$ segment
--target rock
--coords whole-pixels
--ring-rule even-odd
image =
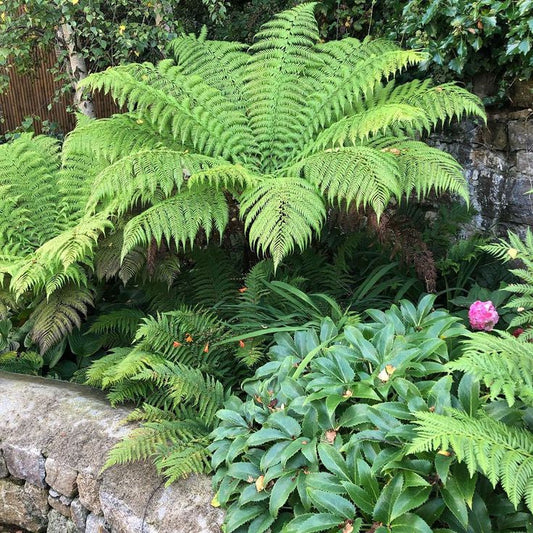
[[[9,473],[16,478],[23,479],[39,487],[45,487],[45,459],[38,447],[23,447],[16,444],[3,443],[3,450],[4,458]]]
[[[105,519],[101,516],[96,515],[92,513],[87,516],[85,533],[111,533],[107,526]]]
[[[70,508],[71,508],[71,517],[77,528],[80,533],[84,533],[86,528],[86,522],[89,511],[83,506],[78,498],[77,498],[72,501]]]
[[[92,512],[98,514],[101,512],[101,508],[99,492],[101,481],[93,475],[80,472],[77,478],[77,483],[80,501],[83,506]]]
[[[496,121],[492,120],[494,121],[489,121],[487,127],[483,131],[484,140],[490,145],[492,149],[497,150],[507,150],[508,146],[507,130],[507,126],[505,122]]]
[[[77,533],[77,529],[74,523],[70,520],[55,510],[51,510],[48,516],[48,527],[45,533]]]
[[[533,150],[533,121],[529,120],[516,120],[508,122],[508,131],[509,147],[511,151],[522,150],[526,150],[530,151]]]
[[[47,491],[28,483],[22,485],[7,479],[0,479],[0,523],[11,524],[18,526],[32,532],[41,532],[46,529],[48,512]]]
[[[47,484],[53,489],[59,493],[68,497],[72,497],[76,495],[77,491],[77,485],[76,481],[78,472],[72,468],[56,459],[50,457],[46,459],[45,465],[46,477],[45,479]]]
[[[205,476],[192,476],[166,487],[151,465],[146,463],[136,463],[130,466],[115,466],[104,473],[100,495],[103,513],[114,533],[129,533],[135,531],[143,531],[143,533],[153,533],[177,531],[181,533],[212,533],[219,532],[223,519],[222,511],[211,506],[212,493],[211,480]],[[143,490],[135,492],[128,490],[128,486],[143,486]]]
[[[9,476],[9,472],[4,458],[3,453],[0,449],[0,478],[4,478]]]
[[[525,81],[517,80],[513,85],[511,89],[511,99],[514,107],[531,107],[533,104],[533,80]]]
[[[533,152],[521,151],[516,152],[516,168],[519,173],[529,174],[529,175],[533,176]],[[533,183],[530,187],[533,188]]]
[[[16,501],[16,506],[0,499],[0,514],[7,505],[11,516],[17,508],[17,521],[31,523],[34,531],[46,530],[46,515],[49,511],[48,494],[52,505],[54,521],[69,529],[72,523],[78,531],[92,533],[210,533],[219,532],[224,513],[210,505],[213,496],[210,479],[205,476],[195,476],[167,487],[151,463],[135,463],[125,466],[120,466],[101,472],[109,450],[131,430],[132,426],[122,424],[123,419],[132,412],[131,408],[112,409],[103,394],[87,387],[33,377],[0,372],[0,388],[2,395],[0,406],[0,447],[6,450],[6,465],[21,475],[44,484],[45,475],[51,487],[49,492],[14,478],[0,480],[8,484],[9,501]],[[39,521],[35,519],[31,505],[22,503],[25,492],[33,490],[40,502],[37,508],[42,510]],[[73,491],[77,485],[78,497],[72,500]],[[0,517],[0,522],[17,523]]]
[[[58,498],[54,498],[50,496],[48,496],[48,502],[51,507],[57,511],[62,515],[68,518],[72,517],[71,516],[71,511],[70,506],[65,504]]]

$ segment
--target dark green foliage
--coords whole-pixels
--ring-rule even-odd
[[[473,476],[449,454],[420,453],[416,455],[408,454],[406,447],[414,436],[418,413],[443,413],[452,405],[471,408],[465,393],[466,384],[456,389],[444,366],[449,357],[453,339],[466,331],[446,311],[432,311],[434,297],[426,296],[416,306],[406,301],[386,311],[369,311],[370,321],[340,329],[328,318],[319,327],[299,331],[292,336],[286,333],[277,335],[275,344],[270,351],[272,361],[259,368],[253,378],[244,382],[245,400],[232,396],[218,414],[220,425],[213,433],[212,458],[218,502],[227,507],[226,530],[255,533],[266,531],[309,532],[351,530],[400,531],[482,531],[475,523],[497,523],[485,502],[491,497],[502,501],[497,492],[481,496],[477,476]],[[517,514],[515,524],[500,531],[526,530],[527,516]]]

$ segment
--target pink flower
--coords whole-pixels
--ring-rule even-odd
[[[492,302],[491,301],[483,302],[478,300],[471,305],[469,309],[468,315],[471,327],[477,330],[491,331],[500,318]]]

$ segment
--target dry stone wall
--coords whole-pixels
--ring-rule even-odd
[[[132,411],[127,408],[112,409],[99,391],[78,385],[0,372],[0,527],[15,526],[21,530],[38,533],[210,533],[220,532],[223,514],[209,504],[213,496],[210,479],[204,476],[194,476],[167,487],[149,462],[116,467],[101,472],[107,453],[112,446],[132,429],[132,424],[124,425],[122,421]]]
[[[471,203],[478,213],[473,221],[473,226],[470,230],[479,230],[504,235],[509,230],[523,234],[528,226],[533,228],[533,195],[526,193],[533,189],[533,109],[528,108],[516,111],[495,111],[489,112],[486,126],[467,121],[462,122],[446,129],[446,132],[432,138],[435,144],[453,155],[462,165],[469,184]]]

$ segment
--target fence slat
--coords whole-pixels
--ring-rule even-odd
[[[66,133],[75,127],[75,115],[66,111],[72,104],[72,93],[65,93],[60,97],[58,102],[53,102],[54,96],[61,86],[48,70],[54,66],[56,57],[54,50],[36,50],[34,57],[34,65],[31,71],[23,74],[17,73],[15,68],[8,68],[7,72],[9,76],[9,88],[4,93],[0,93],[0,135],[19,127],[24,119],[29,116],[38,116],[42,121],[46,120],[58,124],[60,131]],[[107,117],[120,111],[110,96],[97,93],[94,96],[95,113],[98,118]],[[34,128],[37,133],[41,133],[41,122],[34,120]],[[52,107],[48,109],[50,102]]]

